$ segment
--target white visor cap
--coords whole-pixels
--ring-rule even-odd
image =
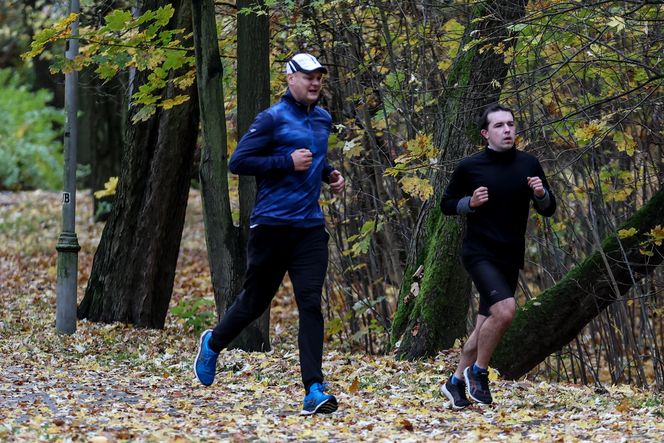
[[[291,74],[298,71],[308,74],[318,71],[327,74],[327,69],[323,66],[320,63],[314,56],[306,53],[298,53],[291,58],[286,64],[286,73]]]

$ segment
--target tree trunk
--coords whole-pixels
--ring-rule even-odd
[[[201,115],[202,145],[200,167],[200,177],[208,257],[216,304],[220,315],[220,305],[225,311],[224,295],[231,293],[241,284],[243,248],[237,228],[233,225],[229,194],[227,140],[222,82],[223,70],[218,47],[214,4],[214,0],[192,0],[193,30],[197,72],[198,96]]]
[[[259,112],[269,107],[270,103],[269,36],[268,14],[259,15],[255,13],[245,14],[239,12],[237,18],[237,81],[238,109],[237,116],[238,140],[244,135]],[[254,177],[240,175],[239,180],[240,226],[239,230],[241,249],[237,261],[238,283],[232,292],[223,294],[223,304],[217,303],[218,314],[221,315],[235,300],[241,289],[242,278],[246,270],[246,248],[249,232],[249,220],[254,204],[256,192],[256,181]],[[247,327],[229,346],[249,351],[267,351],[271,349],[269,333],[270,319],[270,307],[264,314]],[[237,5],[238,10],[265,5],[263,0],[238,0]]]
[[[186,103],[168,110],[158,111],[149,121],[128,126],[128,147],[123,156],[123,167],[112,212],[103,232],[95,257],[85,296],[78,310],[78,317],[95,321],[110,322],[119,321],[145,327],[161,328],[164,324],[171,295],[186,207],[189,185],[189,176],[198,129],[198,108],[196,104],[196,86],[185,92],[193,98]],[[168,2],[155,0],[145,2],[144,7],[150,10],[173,2],[176,12],[173,27],[191,29],[189,1]],[[176,95],[170,88],[165,93],[168,98]],[[138,75],[136,81],[140,82],[146,76]]]
[[[194,23],[194,39],[196,52],[200,107],[202,116],[203,146],[201,157],[200,172],[207,246],[218,317],[222,316],[234,301],[241,289],[246,268],[246,247],[249,219],[255,196],[255,180],[251,177],[240,177],[240,228],[234,226],[231,212],[228,177],[228,157],[222,82],[223,68],[219,54],[213,0],[192,0]],[[259,109],[266,108],[269,102],[269,73],[268,30],[267,17],[252,14],[238,16],[238,124],[240,134],[246,130]],[[236,347],[250,351],[269,350],[269,311],[247,328],[229,347]],[[258,4],[254,2],[238,2],[238,6]]]
[[[627,292],[634,284],[664,260],[664,245],[655,246],[651,257],[641,254],[640,250],[645,248],[639,244],[647,239],[646,233],[664,220],[664,190],[659,189],[647,204],[634,214],[620,229],[636,228],[638,234],[620,241],[614,233],[605,239],[600,250],[595,252],[577,267],[573,269],[557,284],[530,301],[518,310],[513,322],[493,355],[492,364],[507,378],[518,378],[575,338],[590,321]]]
[[[440,202],[450,170],[435,169],[431,176],[435,198],[430,199],[423,207],[413,234],[397,308],[392,327],[392,345],[398,345],[397,354],[399,358],[413,359],[434,355],[440,350],[453,346],[455,340],[466,334],[466,320],[469,302],[470,281],[459,259],[462,237],[462,223],[458,217],[444,217],[440,208]],[[483,107],[497,100],[507,69],[502,54],[498,54],[484,45],[497,44],[508,36],[507,25],[525,14],[525,1],[505,2],[491,1],[476,4],[470,18],[479,20],[469,20],[459,51],[448,80],[446,91],[439,104],[439,124],[435,131],[434,143],[440,150],[438,165],[454,162],[475,151],[480,136],[476,121]],[[481,43],[462,50],[473,39],[483,39]],[[487,49],[480,53],[480,47]]]
[[[120,175],[121,165],[121,156],[123,151],[124,141],[123,137],[127,112],[126,90],[119,79],[115,78],[104,83],[96,77],[92,70],[84,70],[80,75],[79,99],[81,114],[79,121],[79,150],[78,163],[90,164],[90,176],[86,178],[85,185],[93,192],[104,188],[104,184],[112,177]],[[112,203],[112,196],[94,200],[94,216],[96,221],[106,221],[110,212],[101,207],[102,202]]]

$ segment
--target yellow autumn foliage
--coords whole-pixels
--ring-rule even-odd
[[[108,181],[105,183],[105,187],[103,190],[99,190],[94,193],[95,198],[99,199],[104,197],[109,196],[115,195],[118,181],[118,177],[116,176],[114,177],[110,177]]]

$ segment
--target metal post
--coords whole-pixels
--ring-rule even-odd
[[[78,251],[80,250],[75,229],[76,195],[76,170],[77,146],[78,74],[75,70],[65,75],[65,102],[66,116],[64,140],[64,191],[62,195],[63,225],[56,249],[58,251],[57,266],[56,309],[56,329],[58,333],[73,334],[76,330],[77,284]],[[78,54],[79,47],[78,36],[78,26],[79,22],[78,17],[71,25],[71,37],[67,43],[66,57],[73,60]],[[80,0],[70,0],[70,13],[80,13]]]

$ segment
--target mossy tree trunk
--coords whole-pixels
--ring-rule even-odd
[[[578,266],[570,271],[559,283],[542,293],[519,309],[512,324],[493,355],[492,364],[505,378],[518,378],[575,338],[590,321],[622,296],[645,275],[654,271],[664,258],[664,245],[651,244],[646,248],[640,243],[648,240],[647,233],[664,219],[664,190],[660,190],[618,230],[636,228],[638,235],[619,240],[615,233],[605,239],[600,250],[596,251]],[[652,252],[652,256],[641,254],[642,248]]]
[[[470,281],[459,260],[463,223],[458,217],[444,217],[440,208],[440,200],[452,169],[446,166],[475,151],[480,141],[476,120],[484,106],[498,100],[502,83],[507,71],[503,56],[494,52],[488,45],[494,45],[508,38],[508,25],[525,14],[525,1],[504,2],[488,1],[475,6],[464,36],[444,93],[440,100],[438,124],[435,130],[434,143],[440,150],[438,165],[444,166],[434,170],[430,176],[435,195],[423,207],[414,231],[396,313],[392,324],[392,345],[398,345],[397,354],[399,358],[413,359],[433,355],[442,349],[451,347],[456,339],[466,335],[466,319],[469,303]],[[474,39],[482,40],[470,48],[464,48]]]
[[[186,91],[193,99],[169,110],[160,110],[146,122],[128,126],[127,148],[123,154],[122,169],[112,211],[104,229],[94,260],[85,295],[78,309],[78,316],[92,321],[111,322],[118,321],[144,327],[160,328],[164,326],[172,291],[189,189],[189,174],[192,166],[199,121],[195,85]],[[191,29],[191,12],[188,1],[165,2],[161,0],[144,1],[143,8],[155,9],[168,3],[174,5],[175,14],[171,27]],[[172,98],[177,92],[170,87],[164,94]],[[135,80],[139,84],[147,77],[140,73]]]

